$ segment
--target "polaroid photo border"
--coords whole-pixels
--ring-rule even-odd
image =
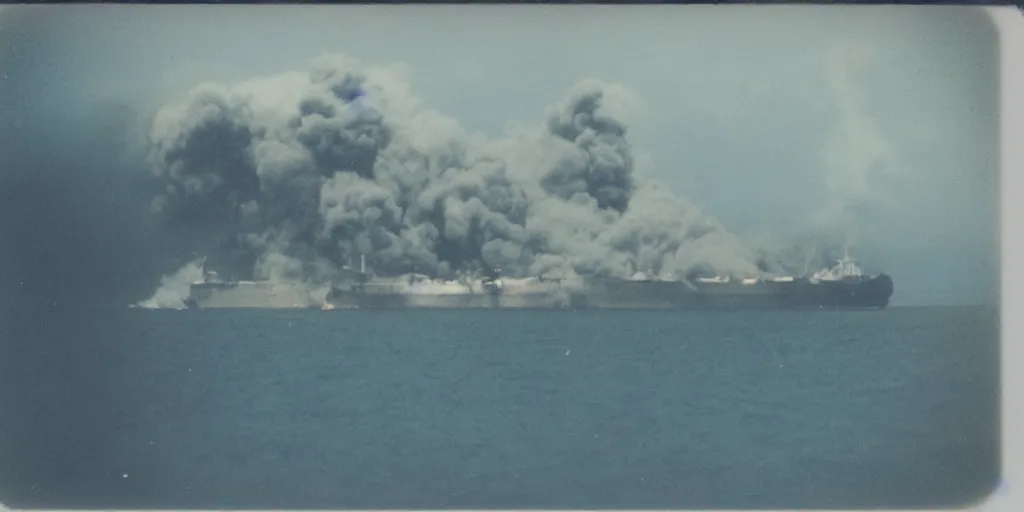
[[[1020,133],[1024,133],[1024,51],[1024,10],[1017,6],[984,7],[997,26],[1000,38],[1001,92],[1001,238],[1002,275],[1001,284],[1001,363],[1002,477],[998,486],[987,498],[965,509],[996,512],[1007,512],[1024,510],[1024,453],[1024,422],[1020,413],[1024,410],[1024,348],[1016,340],[1024,335],[1024,316],[1020,312],[1024,306],[1024,267],[1016,263],[1024,260],[1024,236],[1011,219],[1024,217],[1024,211],[1019,202],[1024,192],[1024,145],[1020,144]],[[71,512],[78,509],[53,509],[54,512]],[[19,510],[7,507],[0,503],[0,511]]]

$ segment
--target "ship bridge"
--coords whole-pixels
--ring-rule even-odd
[[[844,247],[844,256],[838,260],[837,264],[831,268],[822,269],[812,275],[812,280],[819,281],[838,281],[861,280],[868,279],[863,271],[849,255],[848,249]]]

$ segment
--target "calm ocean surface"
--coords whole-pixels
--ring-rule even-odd
[[[2,493],[9,506],[183,508],[606,508],[923,507],[960,505],[985,496],[999,481],[998,316],[996,309],[968,308],[893,308],[880,312],[629,312],[440,311],[368,312],[272,311],[123,311],[76,317],[67,314],[33,330],[38,348],[18,353],[24,364],[13,371],[17,396],[7,402],[20,418],[6,441]]]

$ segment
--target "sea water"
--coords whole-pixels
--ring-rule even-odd
[[[0,499],[10,506],[97,508],[656,508],[931,507],[961,505],[981,498],[997,485],[999,470],[999,335],[997,309],[976,307],[896,308],[880,311],[769,312],[572,311],[123,311],[85,314],[61,313],[48,322],[21,327],[21,347],[6,354],[5,436],[0,447]]]

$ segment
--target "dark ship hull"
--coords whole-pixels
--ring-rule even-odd
[[[310,286],[262,281],[222,282],[211,272],[203,282],[193,283],[185,306],[192,308],[300,308],[319,307],[326,309],[732,309],[885,309],[894,291],[893,279],[887,275],[867,276],[847,256],[836,267],[822,270],[808,277],[795,277],[734,279],[726,276],[685,281],[674,280],[597,278],[565,280],[551,280],[536,278],[502,278],[497,271],[486,277],[445,281],[412,274],[400,277],[376,277],[366,272],[364,260],[359,271],[324,289],[324,295],[313,296]]]
[[[726,282],[698,283],[639,281],[606,281],[590,283],[583,292],[572,296],[572,308],[701,309],[886,309],[894,290],[893,280],[887,275],[882,274],[872,278],[838,281],[813,281],[802,277],[787,281]]]
[[[875,277],[835,281],[819,281],[803,278],[781,281],[730,282],[694,283],[671,281],[616,280],[612,279],[590,280],[570,286],[553,286],[546,291],[525,295],[497,291],[451,295],[413,295],[390,290],[348,289],[333,289],[326,299],[332,309],[567,309],[859,309],[885,309],[894,291],[893,279],[884,274]]]

